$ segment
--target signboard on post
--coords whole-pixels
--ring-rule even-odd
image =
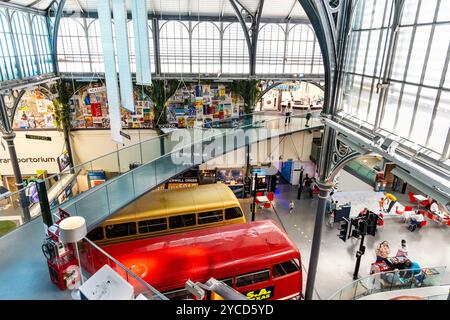
[[[131,136],[127,134],[122,131],[120,131],[120,135],[128,139],[129,140],[131,140]]]

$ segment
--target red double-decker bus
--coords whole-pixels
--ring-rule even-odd
[[[223,226],[159,237],[103,246],[104,250],[170,299],[195,299],[184,287],[187,280],[204,283],[212,277],[222,281],[253,300],[272,299],[294,299],[300,297],[302,290],[301,256],[299,250],[280,227],[270,219],[242,224]]]

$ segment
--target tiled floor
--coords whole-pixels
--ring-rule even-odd
[[[449,244],[450,228],[431,222],[420,231],[412,233],[408,231],[406,225],[398,218],[385,219],[385,225],[378,230],[375,237],[367,236],[365,241],[366,251],[362,258],[359,275],[361,277],[369,275],[370,264],[375,261],[375,247],[383,240],[389,241],[391,248],[391,254],[395,255],[402,239],[406,239],[409,249],[409,255],[412,260],[417,262],[422,266],[450,266],[450,255]],[[256,219],[272,219],[278,221],[285,229],[302,252],[305,281],[309,260],[317,203],[317,199],[308,199],[308,195],[302,194],[302,200],[296,200],[296,187],[281,184],[275,198],[274,209],[264,209],[258,213]],[[359,240],[349,239],[345,243],[338,238],[338,223],[332,229],[324,224],[322,231],[322,241],[318,269],[316,279],[316,298],[327,299],[342,287],[351,282],[356,260],[355,254],[359,246]],[[352,204],[352,215],[356,215],[359,210],[365,207],[377,209],[376,200],[380,198],[382,193],[372,191],[372,187],[360,181],[346,172],[342,172],[340,177],[339,188],[334,197],[343,202],[348,199]],[[249,221],[251,219],[250,208],[251,199],[241,201]],[[294,199],[296,206],[295,213],[291,216],[288,211],[289,199]],[[444,283],[450,283],[450,273],[446,272]]]

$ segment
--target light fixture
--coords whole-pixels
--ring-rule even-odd
[[[74,217],[69,217],[61,221],[59,225],[61,242],[66,243],[74,243],[75,245],[77,258],[78,262],[81,281],[81,286],[84,282],[82,273],[81,262],[79,255],[78,245],[78,241],[81,241],[87,234],[87,230],[86,223],[84,218],[80,216],[72,216]],[[71,295],[73,299],[77,300],[81,300],[81,297],[79,287],[72,291]]]

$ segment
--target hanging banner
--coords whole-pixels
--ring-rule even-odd
[[[111,9],[109,0],[99,0],[97,9],[98,11],[99,22],[101,34],[101,40],[103,51],[105,74],[105,78],[107,90],[109,115],[110,119],[110,125],[112,138],[116,143],[123,144],[123,137],[120,135],[121,125],[120,102],[118,84],[116,68],[114,47],[112,30]]]
[[[149,46],[148,21],[147,8],[147,1],[137,0],[133,0],[132,7],[132,15],[135,41],[136,63],[136,83],[144,85],[151,85],[151,66]]]
[[[112,5],[113,11],[116,42],[116,47],[118,60],[118,64],[120,84],[120,93],[122,106],[126,109],[132,112],[135,112],[134,100],[132,82],[130,65],[128,40],[127,23],[127,14],[124,0],[112,0]]]

